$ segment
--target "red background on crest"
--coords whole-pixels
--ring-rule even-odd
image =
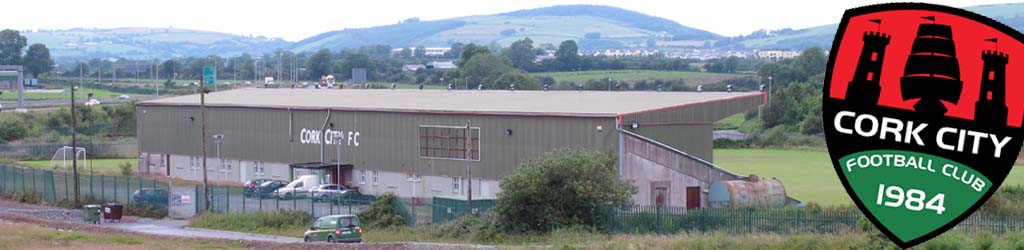
[[[981,58],[982,50],[996,50],[996,44],[984,40],[992,38],[998,38],[998,50],[1010,56],[1006,71],[1006,104],[1008,108],[1008,126],[1021,127],[1021,120],[1024,115],[1024,70],[1024,44],[997,30],[981,23],[969,19],[940,12],[915,10],[901,10],[880,12],[852,17],[849,21],[837,54],[834,54],[836,67],[833,71],[829,93],[830,98],[844,99],[847,86],[852,79],[863,45],[863,34],[868,31],[879,31],[892,37],[886,49],[880,81],[882,92],[879,98],[879,105],[884,106],[912,110],[917,100],[904,101],[901,96],[900,81],[919,24],[932,22],[921,17],[928,16],[935,16],[935,24],[951,25],[957,55],[960,65],[960,79],[964,84],[958,104],[943,102],[948,109],[947,116],[973,120],[975,103],[979,96],[983,62]],[[873,19],[882,19],[881,25],[868,21]]]

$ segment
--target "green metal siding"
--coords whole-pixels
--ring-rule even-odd
[[[493,115],[331,111],[330,123],[334,123],[334,130],[359,132],[358,145],[342,145],[342,162],[353,164],[356,169],[368,169],[436,175],[464,176],[467,163],[473,167],[473,177],[496,179],[512,173],[519,161],[533,158],[557,148],[576,147],[613,151],[618,147],[615,129],[615,118],[532,116],[503,116]],[[299,132],[303,129],[319,130],[323,124],[327,110],[301,110],[215,107],[207,109],[207,152],[209,157],[215,157],[216,145],[209,139],[212,134],[225,134],[225,139],[220,148],[223,158],[288,163],[320,161],[320,146],[316,144],[301,144]],[[188,155],[200,155],[200,113],[197,106],[165,106],[145,105],[138,108],[140,152],[152,152]],[[472,127],[481,127],[481,161],[470,161],[420,158],[418,127],[423,125],[463,126],[470,120]],[[325,145],[324,161],[335,161],[337,153],[336,145]],[[512,129],[512,135],[505,134],[508,129]],[[289,116],[293,121],[289,128]]]
[[[633,123],[637,123],[641,125],[648,124],[673,124],[712,123],[732,115],[754,109],[763,104],[765,100],[763,95],[747,95],[724,100],[717,100],[706,103],[697,103],[661,109],[626,114],[622,116],[622,124],[629,125]]]
[[[713,151],[711,145],[713,145],[712,130],[713,124],[682,124],[683,125],[643,126],[638,126],[637,129],[628,129],[647,138],[657,138],[656,140],[667,145],[713,163]]]

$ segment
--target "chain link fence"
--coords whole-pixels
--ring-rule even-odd
[[[0,158],[18,160],[33,159],[48,160],[53,157],[57,149],[71,145],[70,143],[52,142],[46,143],[30,143],[8,144],[0,144]],[[87,149],[88,158],[133,158],[138,157],[137,148],[137,143],[134,141],[126,141],[124,142],[80,142],[75,146]],[[68,159],[70,161],[70,153]]]

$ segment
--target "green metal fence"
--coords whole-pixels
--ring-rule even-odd
[[[271,194],[267,195],[247,194],[244,187],[219,185],[210,185],[210,211],[218,213],[253,213],[261,211],[288,210],[293,210],[306,212],[314,217],[342,214],[354,214],[366,208],[376,199],[372,196],[363,195],[330,199],[326,198],[315,198],[307,193],[295,195],[288,199]],[[195,185],[194,210],[200,213],[205,210],[204,191],[202,185]]]
[[[736,234],[753,233],[792,233],[796,232],[839,233],[855,230],[858,222],[864,215],[858,210],[819,210],[788,208],[714,208],[698,209],[672,208],[649,206],[635,206],[622,209],[608,209],[606,218],[602,223],[606,230],[613,233],[640,234],[674,234],[682,232],[720,232]],[[991,215],[980,213],[971,216],[957,226],[954,230],[975,231],[986,231],[1000,233],[1018,231],[1024,231],[1024,218],[1011,216]]]
[[[441,197],[434,197],[432,205],[432,223],[438,224],[453,220],[466,214],[470,209],[465,199],[457,199]],[[473,213],[483,213],[495,208],[495,200],[491,199],[487,199],[485,200],[473,200],[471,206]]]
[[[35,194],[42,200],[50,203],[67,202],[72,202],[74,195],[74,173],[41,169],[0,166],[0,192],[8,194]],[[79,192],[81,201],[93,203],[116,202],[128,205],[137,201],[132,198],[134,192],[143,188],[168,190],[168,183],[153,179],[147,179],[136,176],[131,177],[119,176],[87,175],[79,173]]]

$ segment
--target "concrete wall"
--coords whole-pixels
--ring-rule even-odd
[[[622,177],[633,182],[639,189],[637,194],[633,198],[634,203],[638,205],[654,205],[652,194],[653,186],[664,185],[668,187],[669,199],[666,205],[673,207],[685,207],[686,195],[686,187],[699,186],[701,190],[701,207],[707,207],[707,193],[711,182],[719,180],[733,180],[741,177],[716,167],[707,162],[693,156],[689,156],[657,142],[628,133],[623,133],[623,147],[621,170]]]

